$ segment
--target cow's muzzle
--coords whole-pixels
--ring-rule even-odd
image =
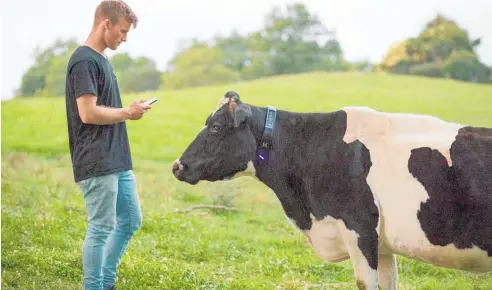
[[[180,174],[185,167],[179,160],[177,160],[175,161],[172,166],[172,173],[173,173],[175,177],[179,179]]]
[[[182,163],[178,158],[172,165],[172,172],[175,177],[180,181],[183,181],[193,185],[197,184],[199,182],[199,178],[197,177],[198,172],[193,170],[190,170],[186,163]]]

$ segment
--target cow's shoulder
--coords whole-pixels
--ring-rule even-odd
[[[346,143],[350,143],[356,140],[360,140],[365,143],[369,142],[373,142],[378,139],[381,139],[389,131],[387,131],[389,123],[387,114],[381,112],[369,107],[347,106],[341,109],[346,113],[346,131],[343,139]]]

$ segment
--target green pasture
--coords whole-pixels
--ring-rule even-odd
[[[142,120],[127,122],[144,218],[143,226],[131,242],[118,274],[118,289],[357,289],[350,262],[331,264],[319,259],[305,242],[304,236],[289,225],[273,192],[254,179],[244,178],[229,182],[201,183],[195,186],[178,182],[171,174],[171,162],[177,158],[200,129],[222,95],[229,90],[236,90],[244,102],[260,106],[273,105],[280,109],[313,112],[328,111],[351,105],[369,106],[380,110],[432,114],[449,121],[492,127],[492,86],[458,82],[450,80],[379,74],[349,73],[312,73],[262,79],[257,81],[211,87],[155,92],[122,96],[125,105],[137,98],[147,99],[156,96],[159,100]],[[2,200],[2,259],[2,289],[82,289],[81,247],[84,238],[86,213],[82,195],[72,180],[72,171],[69,157],[64,97],[16,99],[2,103]],[[492,289],[492,275],[479,275],[436,267],[398,256],[401,289]],[[175,211],[200,204],[233,206],[237,211],[199,209],[184,213]]]

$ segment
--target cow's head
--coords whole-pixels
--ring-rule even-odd
[[[202,180],[215,181],[229,179],[239,172],[245,171],[251,163],[250,162],[255,156],[257,143],[252,132],[247,124],[252,114],[250,106],[241,102],[238,94],[229,90],[219,102],[218,108],[208,117],[203,128],[184,152],[173,164],[172,169],[173,173],[178,180],[187,182],[191,184],[195,184]]]

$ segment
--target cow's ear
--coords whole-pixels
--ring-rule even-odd
[[[240,127],[238,126],[252,116],[252,113],[251,108],[249,105],[241,103],[240,101],[237,102],[233,99],[232,98],[229,104],[229,111],[231,112],[234,122],[234,127]]]
[[[244,104],[239,104],[237,107],[236,114],[235,112],[234,125],[235,127],[239,127],[240,124],[244,122],[252,116],[251,106]]]

